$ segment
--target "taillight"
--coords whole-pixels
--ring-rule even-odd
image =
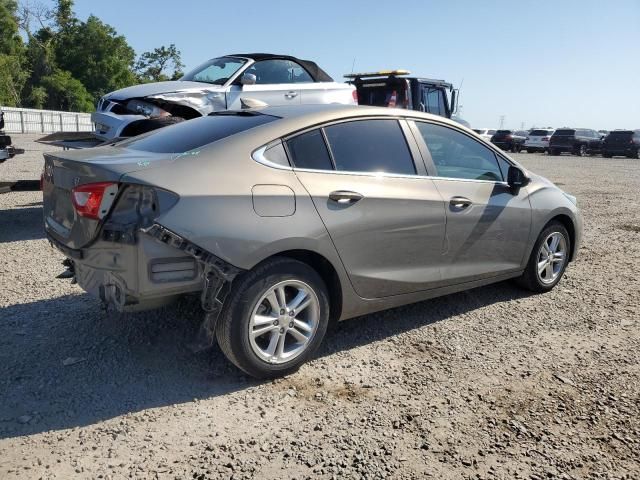
[[[512,140],[513,136],[512,138],[512,135],[506,135],[505,138],[507,140]]]
[[[355,103],[357,104],[359,103],[359,99],[357,90],[355,88],[352,92],[352,96]]]
[[[99,182],[88,184],[80,185],[72,189],[72,201],[75,209],[78,215],[88,218],[98,220],[104,217],[112,204],[117,192],[117,184],[112,182]]]

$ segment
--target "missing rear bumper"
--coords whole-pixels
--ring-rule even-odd
[[[191,346],[191,350],[198,351],[211,347],[215,340],[215,329],[217,321],[224,305],[225,300],[230,290],[232,281],[244,270],[234,266],[196,245],[172,231],[154,222],[152,226],[141,231],[161,242],[179,250],[195,258],[202,265],[204,285],[201,296],[201,306],[205,313],[204,319],[194,342]]]

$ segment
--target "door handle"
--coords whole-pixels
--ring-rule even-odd
[[[342,205],[354,204],[358,201],[364,196],[356,192],[350,191],[334,191],[329,194],[329,199]]]
[[[286,93],[285,92],[285,97],[289,99],[295,98],[298,94],[298,92],[294,91],[290,91]]]
[[[450,200],[450,205],[455,208],[458,209],[465,209],[472,205],[472,201],[464,197],[456,196],[457,197],[452,197]]]

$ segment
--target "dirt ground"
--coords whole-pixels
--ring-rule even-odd
[[[273,479],[338,478],[467,479],[640,478],[640,160],[518,154],[514,158],[577,197],[585,219],[583,246],[558,287],[546,295],[529,295],[507,282],[343,322],[329,333],[317,358],[286,379],[259,383],[233,369],[218,349],[193,355],[186,347],[201,320],[195,303],[186,301],[161,311],[106,319],[97,302],[67,280],[56,279],[62,258],[42,237],[40,193],[23,191],[0,196],[0,479],[28,478]],[[42,149],[30,137],[14,135],[15,145],[28,148],[27,154],[0,165],[0,180],[39,177]]]

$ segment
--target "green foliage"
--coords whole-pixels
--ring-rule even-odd
[[[173,44],[168,47],[163,46],[142,54],[136,63],[136,54],[121,34],[95,16],[91,16],[85,21],[78,20],[73,10],[74,0],[56,0],[54,8],[50,10],[33,0],[0,0],[0,105],[67,110],[91,111],[99,98],[106,93],[140,82],[167,80],[181,76],[182,64],[179,51]],[[20,32],[29,40],[24,44]]]
[[[139,81],[143,83],[171,80],[175,80],[179,78],[183,75],[182,70],[184,66],[181,61],[181,55],[174,43],[167,47],[163,46],[150,52],[144,52],[140,57],[136,63],[135,68]]]
[[[75,22],[67,25],[58,33],[55,48],[57,63],[59,67],[69,72],[82,83],[96,100],[101,96],[111,91],[131,85],[136,82],[132,69],[135,56],[135,52],[127,43],[125,38],[121,36],[111,27],[103,23],[96,16],[90,16],[86,22]]]
[[[43,77],[41,81],[41,86],[46,92],[46,97],[44,100],[44,108],[49,109],[69,111],[89,112],[93,110],[94,104],[93,98],[82,83],[73,77],[69,71],[57,70],[53,74]],[[38,94],[39,90],[32,90],[32,95]]]

